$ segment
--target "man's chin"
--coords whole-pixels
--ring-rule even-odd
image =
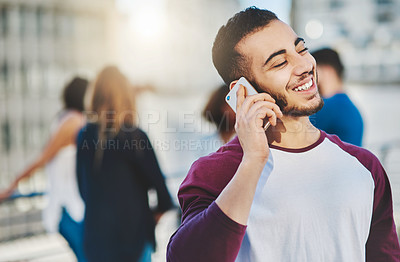
[[[323,100],[320,98],[317,104],[309,107],[299,108],[301,107],[291,106],[293,107],[287,106],[282,111],[282,113],[286,116],[295,117],[299,117],[310,116],[316,113],[321,110],[324,104]]]

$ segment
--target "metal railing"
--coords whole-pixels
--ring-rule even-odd
[[[34,192],[36,193],[24,194],[14,194],[8,199],[0,203],[0,242],[3,242],[26,237],[43,233],[45,232],[42,222],[42,208],[44,200],[43,199],[44,192]]]

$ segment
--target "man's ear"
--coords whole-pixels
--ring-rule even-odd
[[[229,86],[229,89],[232,90],[232,89],[238,81],[239,80],[235,80],[231,82]]]

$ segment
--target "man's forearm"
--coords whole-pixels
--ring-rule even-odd
[[[188,261],[195,262],[201,262],[205,261],[210,262],[231,262],[235,261],[245,234],[246,226],[241,225],[232,220],[224,214],[214,201],[210,206],[187,221],[186,220],[171,238],[167,248],[167,262],[184,262]]]
[[[246,225],[257,186],[261,173],[265,165],[264,161],[259,161],[244,157],[236,173],[232,179],[217,198],[216,202],[219,207],[229,218],[242,225]]]

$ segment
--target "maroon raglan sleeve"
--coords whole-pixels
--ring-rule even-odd
[[[214,201],[233,176],[237,169],[241,159],[241,154],[225,152],[222,151],[200,159],[193,164],[187,176],[179,189],[178,196],[182,211],[182,224],[172,236],[167,248],[167,261],[176,262],[199,261],[216,262],[235,261],[236,257],[238,253],[247,227],[237,223],[224,214]]]
[[[377,159],[374,159],[371,164],[371,169],[375,182],[374,199],[372,219],[369,237],[366,246],[366,262],[378,262],[382,261],[389,262],[400,262],[400,250],[398,238],[396,231],[396,228],[393,217],[393,210],[391,190],[388,178],[383,168]]]
[[[370,172],[373,178],[375,186],[374,195],[373,210],[369,236],[366,245],[366,262],[400,262],[400,247],[393,216],[393,207],[391,189],[387,175],[378,158],[366,149],[360,148],[340,141],[337,136],[327,135],[329,139],[337,144],[344,150],[358,159]]]

